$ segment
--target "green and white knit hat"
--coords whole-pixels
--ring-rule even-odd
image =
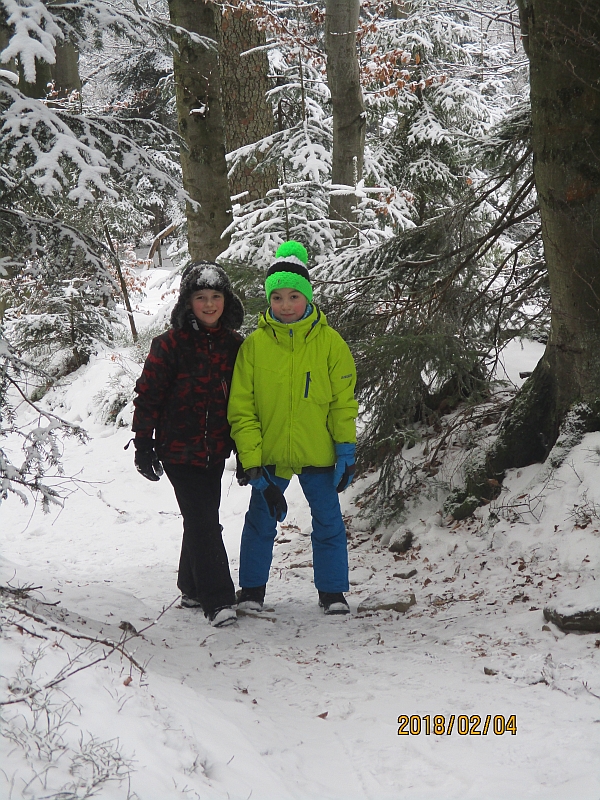
[[[311,302],[313,297],[313,291],[308,270],[306,266],[308,259],[308,253],[303,245],[295,241],[288,241],[281,244],[276,252],[274,262],[267,272],[265,283],[265,290],[269,303],[272,292],[282,288],[288,288],[295,289],[300,292]]]

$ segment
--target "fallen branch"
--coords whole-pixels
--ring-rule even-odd
[[[582,684],[586,691],[591,695],[600,700],[600,695],[597,694],[592,691],[589,687],[585,681],[582,681]]]
[[[0,701],[0,706],[11,705],[26,701],[41,692],[52,688],[81,671],[107,660],[114,652],[118,652],[129,661],[142,675],[146,675],[146,670],[125,648],[125,644],[131,639],[139,636],[156,624],[179,598],[175,598],[169,605],[163,607],[157,618],[136,633],[124,632],[123,636],[117,641],[73,632],[52,622],[25,608],[11,604],[6,604],[8,608],[47,626],[50,630],[63,633],[73,639],[79,639],[89,641],[90,645],[74,659],[50,681],[40,687],[32,689],[15,698]],[[96,645],[101,645],[110,648],[96,659],[73,669],[73,665]]]

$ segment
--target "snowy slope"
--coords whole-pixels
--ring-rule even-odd
[[[600,434],[590,434],[550,476],[541,464],[513,472],[493,510],[500,520],[491,526],[488,507],[469,520],[448,526],[440,516],[441,499],[424,501],[399,527],[413,530],[416,545],[407,554],[393,555],[386,544],[395,530],[373,531],[354,514],[355,486],[343,496],[349,523],[352,616],[326,619],[318,609],[312,580],[309,513],[296,480],[289,489],[290,514],[279,533],[264,617],[241,617],[234,629],[214,630],[197,611],[178,608],[175,580],[182,525],[169,482],[148,483],[134,470],[128,430],[102,424],[100,397],[124,362],[102,353],[46,398],[67,419],[82,422],[91,436],[87,445],[65,442],[65,473],[78,476],[79,488],[60,511],[45,515],[11,497],[0,506],[1,585],[42,587],[22,597],[5,593],[2,635],[0,700],[10,699],[26,685],[43,686],[76,656],[73,668],[106,655],[106,659],[76,673],[31,702],[43,709],[36,720],[25,704],[3,706],[4,727],[13,737],[0,739],[0,798],[82,797],[96,779],[100,798],[159,800],[182,798],[400,800],[527,798],[598,800],[600,789],[600,634],[566,635],[543,620],[542,607],[566,589],[599,598],[600,516]],[[517,717],[517,734],[458,735],[456,718],[451,734],[398,735],[398,715],[425,716],[482,716]],[[222,523],[233,572],[249,490],[236,485],[231,462],[223,477]],[[404,616],[394,612],[356,613],[360,600],[383,591],[394,594],[414,592],[417,602]],[[123,646],[145,673],[106,643],[129,637]],[[507,374],[527,369],[508,353]],[[66,632],[104,641],[88,651],[89,639],[75,639]],[[124,621],[143,633],[137,637],[119,627]],[[417,574],[408,580],[394,576],[414,568]],[[149,292],[148,303],[158,307],[157,293]],[[111,771],[125,780],[100,780]],[[43,723],[53,734],[38,738]]]

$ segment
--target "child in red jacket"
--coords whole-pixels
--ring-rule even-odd
[[[225,460],[230,455],[233,444],[227,419],[227,403],[234,362],[243,338],[236,332],[243,320],[244,312],[240,299],[233,293],[229,279],[224,270],[211,262],[194,262],[183,272],[178,300],[171,314],[171,328],[153,340],[141,376],[137,382],[133,424],[136,467],[143,476],[152,481],[158,481],[164,470],[173,486],[182,515],[184,528],[177,584],[182,593],[181,606],[202,608],[212,625],[219,627],[236,622],[235,593],[219,522],[221,482]]]

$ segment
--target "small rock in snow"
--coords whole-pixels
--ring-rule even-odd
[[[390,552],[397,553],[405,553],[412,547],[414,536],[412,532],[408,529],[404,529],[393,535],[389,548]]]
[[[393,576],[399,578],[404,579],[408,579],[416,575],[418,570],[414,569],[414,568],[410,570],[405,572],[394,573]]]
[[[593,584],[560,594],[553,602],[544,608],[544,617],[565,632],[571,631],[600,632],[600,587]]]
[[[359,613],[392,610],[401,613],[405,613],[412,606],[416,604],[416,599],[414,593],[395,594],[384,592],[368,597],[359,604],[357,611]]]

